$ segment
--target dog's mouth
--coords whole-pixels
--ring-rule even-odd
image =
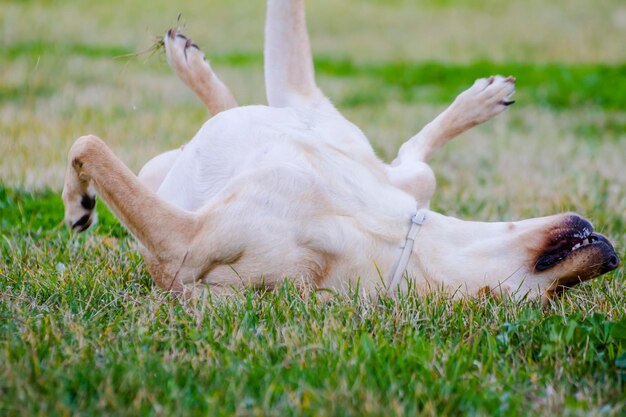
[[[610,241],[601,234],[593,232],[593,227],[589,221],[577,216],[571,216],[561,225],[550,233],[547,246],[540,254],[535,263],[535,270],[539,272],[554,270],[559,286],[567,288],[579,283],[593,278],[616,269],[619,265],[619,259]]]
[[[590,249],[593,250],[597,248],[602,250],[602,252],[610,252],[606,263],[608,268],[607,272],[615,269],[619,264],[619,260],[614,251],[613,247],[607,238],[600,234],[596,233],[590,233],[587,235],[579,236],[581,235],[564,236],[550,246],[536,262],[535,269],[539,271],[545,271],[555,266],[567,258],[580,252],[584,252]]]

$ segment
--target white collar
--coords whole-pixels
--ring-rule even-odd
[[[426,219],[427,209],[420,209],[411,219],[411,226],[408,232],[404,245],[403,251],[396,265],[387,288],[388,295],[396,291],[402,277],[407,267],[414,245],[416,236]]]

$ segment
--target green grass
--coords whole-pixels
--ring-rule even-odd
[[[129,236],[100,203],[100,224],[86,235],[74,236],[59,224],[63,211],[58,193],[47,191],[34,193],[2,188],[0,194],[2,264],[0,272],[0,408],[4,415],[171,415],[184,410],[187,415],[476,415],[618,415],[625,411],[626,393],[626,287],[623,270],[582,286],[544,310],[535,300],[519,303],[488,298],[454,301],[440,294],[425,296],[410,295],[373,304],[353,294],[322,301],[315,295],[303,299],[290,284],[273,293],[250,291],[231,299],[214,299],[199,305],[184,305],[154,287]]]
[[[199,103],[173,76],[161,56],[124,56],[145,49],[183,13],[188,33],[206,52],[216,70],[244,104],[263,102],[261,41],[262,2],[236,2],[115,0],[100,3],[73,1],[0,2],[0,25],[5,29],[0,44],[0,350],[0,416],[274,415],[281,416],[449,415],[618,416],[626,414],[626,282],[623,268],[576,288],[546,308],[531,299],[521,303],[487,298],[452,300],[441,294],[403,296],[396,301],[365,302],[355,294],[302,298],[289,283],[275,292],[248,291],[238,297],[183,305],[154,286],[128,233],[100,202],[98,225],[82,236],[72,234],[62,225],[63,211],[60,195],[68,147],[77,136],[89,132],[100,135],[135,171],[155,153],[181,145],[193,135],[207,115]],[[518,219],[572,210],[591,218],[598,230],[611,238],[622,261],[626,258],[626,178],[622,172],[626,154],[626,67],[624,7],[620,0],[495,1],[319,0],[307,3],[319,84],[350,119],[365,130],[382,158],[391,159],[401,144],[477,78],[496,73],[518,77],[517,103],[507,114],[469,132],[446,147],[432,162],[439,183],[432,208],[447,214],[478,220]]]

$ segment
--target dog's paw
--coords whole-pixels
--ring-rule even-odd
[[[206,60],[204,54],[195,43],[177,30],[170,29],[164,37],[164,41],[168,63],[180,78],[184,82],[192,88],[199,86],[208,78],[212,77],[212,71],[210,66]]]
[[[91,226],[97,222],[97,213],[95,210],[96,202],[96,198],[95,194],[88,192],[72,198],[64,192],[63,197],[65,208],[65,222],[73,231],[82,232],[86,230]]]
[[[515,78],[511,76],[507,77],[496,75],[488,78],[484,78],[476,80],[472,87],[459,95],[455,101],[458,111],[464,113],[469,123],[473,125],[482,123],[492,118],[507,109],[512,104],[516,102],[511,98],[515,91]]]

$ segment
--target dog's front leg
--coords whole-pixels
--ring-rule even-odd
[[[391,182],[398,187],[415,196],[419,203],[426,205],[435,191],[435,178],[433,173],[426,163],[434,153],[452,139],[469,129],[492,118],[503,111],[513,102],[510,98],[514,92],[515,79],[511,77],[495,76],[477,80],[472,87],[460,94],[448,108],[429,123],[417,134],[401,146],[397,156],[388,168],[388,175]]]
[[[452,139],[473,127],[486,121],[503,112],[511,104],[515,102],[509,99],[514,94],[515,86],[515,79],[511,77],[493,76],[486,79],[479,79],[469,89],[458,95],[452,104],[417,134],[401,146],[397,159],[392,162],[394,166],[402,162],[407,157],[424,162],[428,161],[435,151],[439,149]]]

